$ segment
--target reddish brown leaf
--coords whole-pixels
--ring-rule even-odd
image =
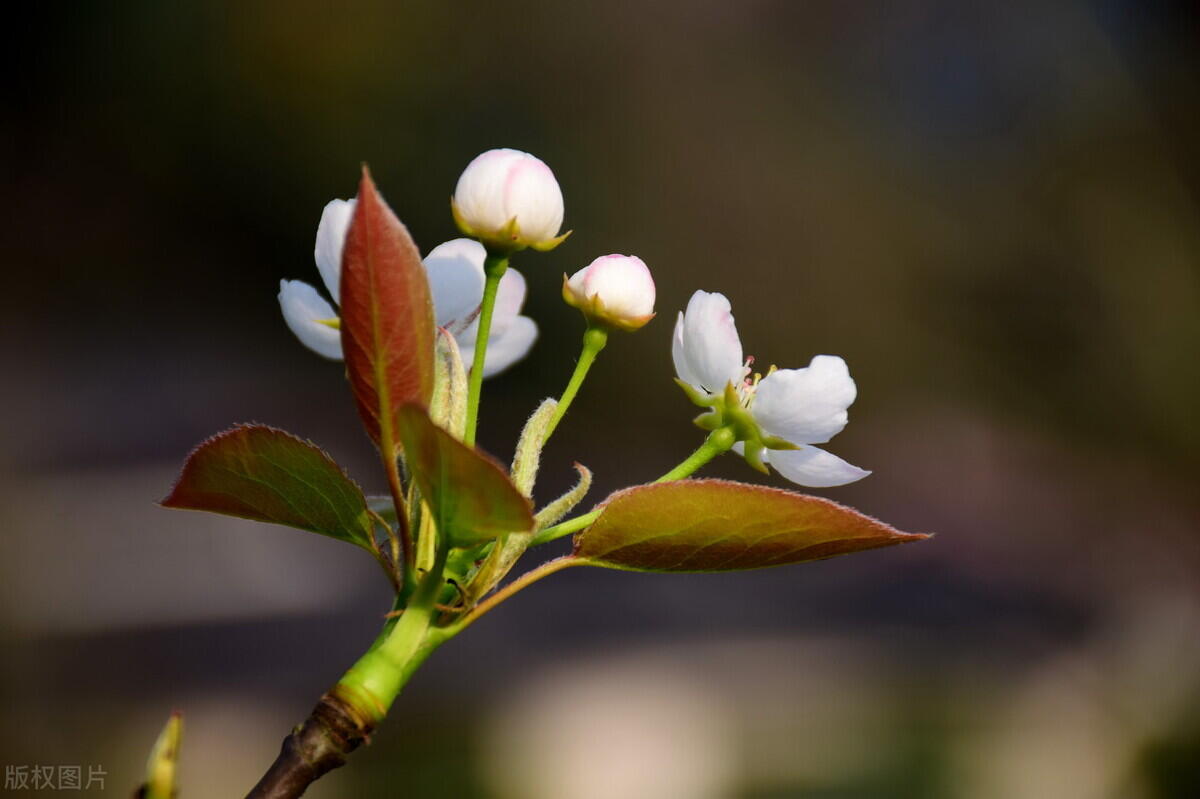
[[[430,290],[418,250],[407,230],[379,194],[365,165],[356,205],[344,246],[340,285],[341,329],[344,355],[357,407],[370,436],[383,448],[396,448],[395,416],[399,408],[408,402],[427,407],[433,388],[435,327]]]
[[[879,521],[825,499],[772,488],[721,480],[685,480],[632,487],[615,493],[606,500],[598,520],[575,536],[575,555],[596,565],[627,570],[704,572],[749,569],[821,559],[837,555],[924,539],[927,535],[902,533]]]
[[[373,526],[362,491],[323,450],[284,431],[260,425],[242,425],[216,435],[200,444],[189,456],[172,493],[160,503],[169,508],[209,511],[259,521],[286,525],[334,537],[370,549]]]

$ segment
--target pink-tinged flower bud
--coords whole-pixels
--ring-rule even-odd
[[[637,330],[653,318],[656,289],[650,270],[639,257],[614,254],[598,258],[569,278],[564,275],[563,296],[567,303],[579,309],[590,319],[629,331]]]
[[[493,250],[513,251],[530,247],[545,251],[557,246],[567,235],[558,236],[564,214],[564,204],[561,191],[552,171],[544,162],[530,154],[510,149],[494,149],[477,156],[462,173],[451,202],[452,211],[457,225],[465,235],[479,240]]]

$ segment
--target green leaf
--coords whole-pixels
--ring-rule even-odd
[[[175,486],[161,504],[169,508],[209,511],[263,522],[276,523],[327,535],[369,549],[374,530],[363,492],[323,450],[284,431],[262,425],[242,425],[207,439],[190,454]]]
[[[598,520],[575,536],[575,554],[593,565],[635,571],[700,572],[751,569],[821,559],[837,555],[924,539],[927,535],[904,533],[858,512],[825,499],[776,489],[721,480],[678,481],[644,485],[616,492],[607,499]]]
[[[424,409],[414,405],[402,407],[397,417],[401,441],[405,450],[406,462],[425,500],[432,510],[438,531],[455,546],[468,546],[493,539],[508,533],[530,531],[534,523],[530,501],[516,489],[499,463],[475,449],[467,446],[433,423]]]
[[[407,230],[378,193],[368,171],[364,165],[355,209],[345,242],[340,283],[341,332],[346,365],[357,407],[370,436],[389,457],[394,454],[396,442],[395,415],[401,406],[411,402],[428,408],[433,389],[435,325],[430,290],[418,250]]]

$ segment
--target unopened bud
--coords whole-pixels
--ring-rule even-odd
[[[512,149],[494,149],[477,156],[466,168],[459,179],[451,204],[456,223],[465,235],[479,240],[492,250],[511,251],[532,247],[539,250],[550,250],[567,237],[558,235],[564,217],[564,204],[561,190],[553,173],[547,165],[533,155]]]
[[[564,277],[563,296],[567,303],[580,309],[589,319],[629,331],[637,330],[653,318],[656,293],[655,283],[646,264],[639,257],[614,254],[598,258],[568,279]]]

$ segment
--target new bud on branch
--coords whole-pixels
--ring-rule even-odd
[[[627,331],[637,330],[653,318],[656,293],[655,283],[646,264],[639,257],[614,254],[598,258],[569,278],[564,275],[563,298],[568,304],[580,309],[590,321],[604,323]]]
[[[502,253],[529,248],[544,251],[552,249],[564,240],[567,234],[559,235],[564,215],[564,201],[558,182],[549,167],[535,156],[514,149],[494,149],[479,155],[469,163],[459,179],[451,203],[454,220],[464,235],[482,241],[489,249]]]

